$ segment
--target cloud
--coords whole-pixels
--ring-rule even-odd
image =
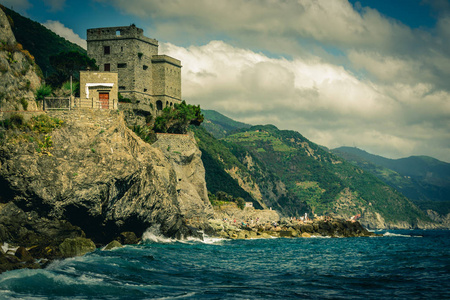
[[[87,44],[86,40],[83,39],[71,29],[64,26],[65,25],[59,22],[60,21],[47,20],[43,25],[50,30],[51,30],[60,36],[78,45],[84,49],[87,49]]]
[[[297,130],[315,142],[331,147],[354,144],[368,151],[392,157],[425,153],[450,162],[450,123],[450,84],[450,17],[447,11],[447,1],[424,0],[424,4],[440,10],[435,27],[428,30],[411,28],[397,20],[384,16],[374,9],[350,4],[347,0],[313,0],[279,1],[270,0],[222,1],[196,0],[187,1],[171,0],[135,1],[126,0],[97,0],[114,6],[123,13],[139,17],[147,34],[160,40],[162,52],[181,59],[183,66],[183,95],[189,102],[201,104],[205,108],[216,109],[234,118],[252,123],[273,123],[281,128]]]
[[[332,148],[344,145],[355,145],[369,151],[390,157],[403,157],[408,155],[425,153],[449,161],[450,146],[443,141],[450,140],[450,125],[447,120],[450,115],[450,94],[444,90],[434,91],[432,85],[424,83],[396,82],[389,82],[389,78],[400,69],[405,68],[401,60],[393,60],[392,74],[381,83],[376,83],[363,78],[359,78],[345,68],[328,63],[318,57],[305,59],[297,57],[292,59],[274,58],[246,49],[234,47],[222,41],[212,41],[202,46],[179,47],[169,43],[162,43],[160,52],[180,59],[183,65],[182,74],[183,98],[192,103],[199,104],[204,108],[217,110],[235,119],[253,124],[273,124],[281,128],[297,130],[315,142]],[[389,57],[385,62],[385,67],[391,63]],[[371,62],[375,68],[377,62]],[[361,59],[369,59],[363,55]]]

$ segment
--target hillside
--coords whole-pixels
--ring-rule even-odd
[[[344,158],[353,164],[373,174],[391,186],[395,188],[415,203],[424,210],[431,209],[441,214],[446,214],[450,213],[450,164],[438,160],[427,156],[412,156],[407,158],[397,159],[390,159],[368,153],[361,149],[350,147],[340,147],[331,151]]]
[[[223,138],[229,133],[238,129],[251,127],[251,125],[236,121],[232,120],[233,119],[227,117],[216,111],[212,110],[201,110],[205,117],[205,119],[202,125],[206,130],[216,138]]]
[[[405,197],[372,175],[351,164],[311,142],[296,131],[279,130],[273,125],[240,128],[219,141],[214,141],[211,136],[204,146],[200,143],[203,154],[207,177],[210,170],[206,166],[212,162],[218,164],[244,189],[264,206],[274,208],[286,216],[301,216],[306,212],[320,215],[332,214],[347,218],[361,213],[361,222],[369,227],[388,227],[407,228],[411,226],[422,225],[430,220],[426,215]],[[196,131],[196,136],[200,141],[204,140],[204,135],[199,135]]]
[[[39,23],[28,18],[24,17],[12,10],[0,5],[0,7],[10,19],[11,27],[17,42],[23,45],[23,48],[28,50],[34,57],[37,64],[41,69],[44,77],[46,77],[55,71],[50,64],[49,60],[50,56],[58,54],[61,52],[76,51],[86,54],[86,50],[77,45],[72,43],[56,34]]]

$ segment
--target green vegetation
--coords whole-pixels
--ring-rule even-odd
[[[67,52],[61,52],[55,55],[50,56],[49,59],[50,64],[55,71],[51,75],[46,78],[46,82],[55,88],[63,85],[63,83],[69,80],[71,76],[75,79],[75,81],[79,80],[79,70],[85,70],[88,68],[96,70],[98,68],[94,59],[90,59],[85,53],[81,53],[77,51],[69,51]]]
[[[190,105],[183,101],[179,104],[174,104],[174,107],[167,107],[163,109],[162,114],[156,117],[153,128],[154,132],[161,133],[172,133],[183,134],[187,133],[188,126],[192,124],[198,126],[203,122],[204,117],[201,112],[200,106]]]
[[[230,133],[239,129],[248,128],[252,126],[241,122],[235,121],[223,115],[216,111],[212,110],[201,110],[205,117],[205,121],[202,124],[203,127],[216,138],[223,138]]]
[[[331,213],[345,213],[349,215],[360,213],[364,210],[380,212],[387,222],[406,221],[413,224],[420,220],[429,220],[424,214],[406,198],[373,176],[346,162],[315,144],[309,141],[296,131],[279,130],[273,125],[267,125],[240,129],[228,135],[221,141],[214,142],[212,137],[198,130],[195,131],[203,154],[202,159],[205,165],[208,190],[215,183],[219,168],[229,169],[233,166],[238,168],[242,178],[247,178],[258,185],[266,205],[272,207],[289,216],[298,216],[308,212],[313,212],[319,215]]]
[[[0,121],[0,143],[10,143],[14,144],[29,143],[34,144],[33,148],[39,153],[51,155],[50,151],[54,145],[50,133],[55,129],[63,126],[64,122],[56,118],[49,117],[48,115],[44,114],[32,117],[29,121],[25,121],[23,115],[19,114],[13,114],[7,119]]]
[[[450,203],[448,195],[450,194],[450,164],[442,162],[430,157],[420,156],[416,156],[400,159],[390,159],[368,153],[365,151],[352,147],[342,147],[331,150],[337,155],[341,156],[352,164],[372,174],[407,197],[423,210],[432,209],[440,214],[444,215],[450,212]]]
[[[34,56],[36,62],[41,68],[43,73],[46,77],[49,76],[56,71],[50,63],[49,57],[63,52],[76,51],[83,54],[86,54],[86,50],[77,45],[70,42],[59,36],[39,23],[22,16],[14,11],[2,6],[1,7],[10,20],[12,30],[18,42],[23,45],[23,48],[28,50],[31,54],[30,57]]]
[[[247,172],[247,176],[251,176],[245,166],[237,159],[226,145],[225,143],[216,139],[201,126],[199,127],[191,126],[190,130],[194,132],[199,147],[202,152],[202,160],[206,171],[205,178],[208,191],[212,193],[223,192],[236,198],[242,198],[247,202],[253,202],[255,208],[261,208],[260,204],[247,192],[239,186],[239,184],[224,170],[236,167],[243,172]]]
[[[244,209],[245,205],[245,201],[243,198],[239,197],[234,197],[222,191],[219,191],[214,194],[210,192],[208,192],[208,196],[210,201],[213,206],[219,206],[226,205],[232,202],[236,203],[237,207],[241,209]]]
[[[52,92],[52,87],[48,85],[44,84],[37,88],[36,93],[35,91],[36,100],[42,100],[46,97],[50,95]]]
[[[131,99],[124,97],[122,97],[124,96],[120,94],[122,93],[118,93],[118,98],[119,102],[126,103],[130,103],[132,102]]]

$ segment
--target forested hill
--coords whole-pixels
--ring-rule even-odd
[[[212,110],[202,110],[203,115],[204,113],[205,119],[202,125],[203,127],[216,138],[223,138],[230,133],[238,129],[245,128],[249,128],[253,125],[251,125],[236,121],[216,111]]]
[[[204,142],[205,133],[196,132],[203,154],[206,171],[211,180],[206,185],[215,184],[213,180],[225,180],[216,178],[208,166],[214,164],[229,174],[228,180],[232,180],[236,183],[263,206],[276,209],[287,216],[299,216],[305,213],[332,214],[347,218],[361,213],[363,224],[372,227],[393,226],[407,228],[430,220],[423,212],[404,196],[374,176],[349,163],[308,140],[299,133],[294,131],[280,130],[271,125],[238,129],[220,140],[213,139],[209,134],[208,142]],[[224,192],[233,192],[232,188]]]
[[[24,17],[12,10],[0,5],[0,7],[5,13],[10,21],[12,30],[18,43],[22,44],[24,49],[27,49],[34,57],[37,64],[41,69],[45,77],[46,77],[55,71],[54,70],[49,61],[50,56],[58,54],[62,52],[77,51],[86,55],[86,50],[75,44],[61,37],[45,27],[43,25],[28,18]]]
[[[446,214],[450,213],[450,164],[427,156],[414,156],[398,159],[390,159],[380,156],[371,154],[363,150],[352,147],[342,147],[331,150],[332,152],[344,158],[353,164],[375,175],[382,180],[399,191],[410,199],[424,210],[431,209],[441,214]]]

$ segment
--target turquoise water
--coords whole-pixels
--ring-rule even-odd
[[[388,231],[383,237],[369,238],[322,238],[243,240],[210,240],[206,242],[192,241],[179,242],[161,239],[151,236],[142,244],[106,251],[98,250],[86,256],[53,262],[46,270],[17,270],[0,274],[0,299],[298,299],[384,299],[388,298],[407,299],[450,299],[450,231]]]

